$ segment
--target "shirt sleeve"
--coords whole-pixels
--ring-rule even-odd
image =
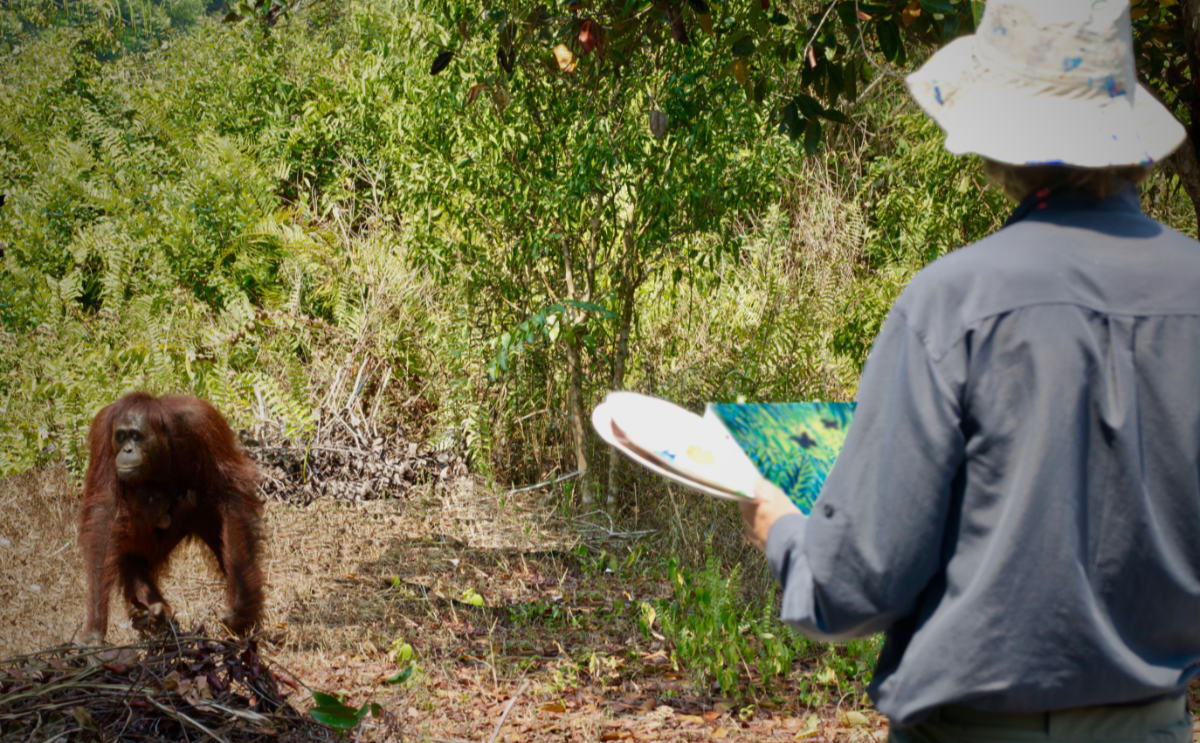
[[[804,634],[821,639],[837,640],[883,631],[915,608],[920,595],[941,567],[943,539],[950,509],[953,480],[962,462],[964,449],[958,396],[900,310],[894,307],[875,342],[859,384],[857,408],[844,445],[809,517],[794,515],[781,518],[772,527],[765,547],[769,566],[783,588],[782,619]]]

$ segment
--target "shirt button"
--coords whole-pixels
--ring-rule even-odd
[[[823,507],[823,513],[826,518],[831,518],[834,514],[835,510],[833,506],[829,504],[825,504]]]

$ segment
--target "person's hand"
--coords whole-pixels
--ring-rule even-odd
[[[746,538],[760,550],[765,550],[765,543],[771,527],[779,517],[792,513],[802,513],[778,487],[765,479],[760,479],[754,488],[754,500],[742,501],[739,505],[745,525]]]

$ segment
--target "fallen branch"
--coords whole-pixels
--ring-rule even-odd
[[[495,743],[499,733],[506,719],[515,703],[530,684],[527,678],[519,688],[507,704],[489,740],[489,743]]]

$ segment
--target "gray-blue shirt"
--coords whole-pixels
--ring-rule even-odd
[[[900,724],[916,721],[937,706],[954,703],[997,712],[1026,713],[1089,705],[1131,702],[1181,693],[1200,664],[1200,244],[1143,216],[1133,188],[1098,204],[1083,194],[1061,193],[1025,202],[1001,231],[937,260],[919,273],[896,301],[872,350],[860,382],[855,420],[810,518],[788,515],[772,526],[766,549],[770,567],[783,587],[782,618],[807,635],[835,639],[887,630],[887,637],[870,690],[879,710]]]

